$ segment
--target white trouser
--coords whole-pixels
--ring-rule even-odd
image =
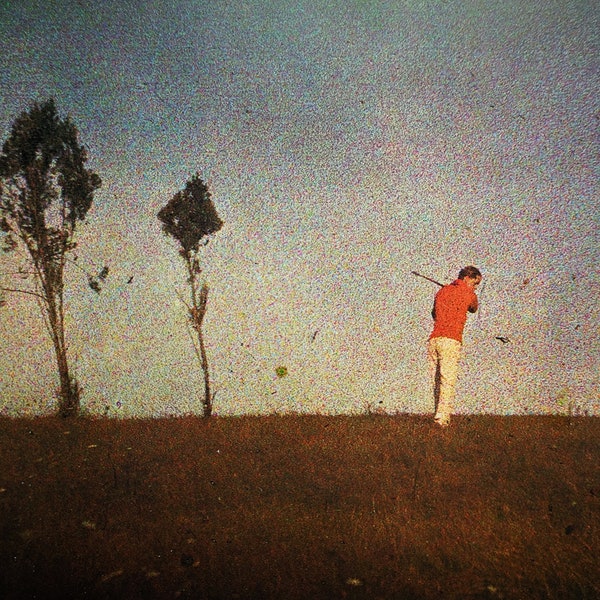
[[[428,341],[428,360],[430,371],[434,386],[434,393],[436,417],[447,417],[452,414],[454,407],[455,390],[458,374],[458,367],[461,354],[461,343],[454,339],[442,337],[436,337]]]

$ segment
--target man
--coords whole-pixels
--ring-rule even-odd
[[[478,301],[475,291],[483,278],[477,267],[468,266],[460,270],[457,280],[442,287],[435,296],[432,314],[434,325],[428,344],[428,360],[434,384],[435,408],[435,422],[443,427],[448,426],[454,406],[455,390],[462,344],[462,335],[468,312],[475,313],[478,307]]]

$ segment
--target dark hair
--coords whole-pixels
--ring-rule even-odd
[[[458,279],[463,279],[467,277],[473,279],[478,277],[482,277],[481,272],[476,267],[472,266],[468,266],[461,269],[458,276]]]

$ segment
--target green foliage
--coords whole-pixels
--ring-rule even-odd
[[[187,256],[198,252],[201,242],[207,243],[209,236],[219,231],[222,227],[223,223],[218,215],[207,186],[200,177],[199,174],[195,174],[186,184],[184,190],[177,192],[158,214],[158,218],[161,222],[164,233],[171,236],[180,243],[182,255]]]
[[[15,238],[23,240],[35,262],[42,261],[51,280],[59,275],[53,272],[53,264],[61,261],[65,253],[74,248],[73,237],[77,221],[83,220],[91,206],[94,192],[102,184],[98,175],[84,168],[87,157],[86,148],[78,143],[78,131],[69,118],[60,119],[54,101],[51,99],[42,104],[34,103],[30,110],[21,114],[14,122],[10,135],[3,145],[0,157],[0,200],[1,230],[8,237],[7,248],[15,248]]]

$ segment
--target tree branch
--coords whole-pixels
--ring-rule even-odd
[[[178,290],[175,290],[175,292],[179,299],[185,306],[188,310],[190,312],[191,312],[192,308],[185,300],[181,294]]]
[[[18,275],[23,278],[27,278],[30,275],[36,275],[36,273],[32,271],[25,271],[19,270],[21,271],[7,272],[0,272],[0,276],[7,276],[5,277]]]
[[[27,290],[17,289],[2,287],[0,287],[0,291],[10,292],[15,293],[21,293],[30,295],[34,296],[43,300],[46,300],[44,296],[43,295],[36,292],[31,291]]]

